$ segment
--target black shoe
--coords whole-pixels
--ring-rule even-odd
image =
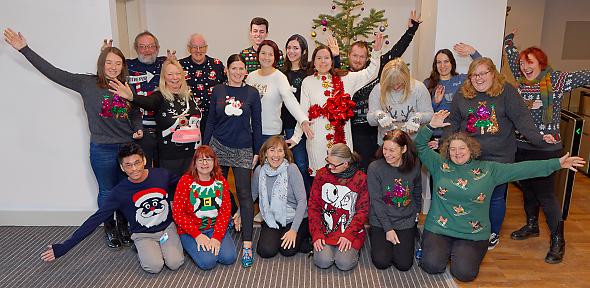
[[[131,239],[131,235],[128,229],[128,223],[127,221],[120,212],[116,212],[116,217],[117,229],[120,235],[120,240],[123,246],[128,247],[132,246],[133,244],[133,240]]]
[[[539,237],[539,232],[538,217],[531,217],[527,219],[527,224],[518,230],[514,231],[511,235],[511,239],[516,240],[523,240],[527,239],[531,237]]]
[[[550,248],[545,258],[545,262],[549,264],[556,264],[562,262],[565,252],[565,245],[563,221],[560,221],[558,228],[556,232],[551,234]]]
[[[113,248],[117,248],[121,247],[122,243],[121,242],[119,233],[117,229],[116,228],[116,223],[114,220],[110,220],[104,223],[105,238],[105,241],[108,247]]]

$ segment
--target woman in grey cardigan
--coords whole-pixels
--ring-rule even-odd
[[[371,258],[374,265],[379,269],[386,269],[393,265],[399,270],[406,271],[412,267],[415,244],[414,238],[416,233],[417,216],[421,209],[422,193],[420,166],[421,166],[416,154],[416,149],[409,135],[401,130],[394,130],[387,133],[383,138],[383,144],[380,150],[381,157],[369,165],[367,176],[367,182],[371,205],[369,220],[371,226],[369,231],[371,244]]]
[[[272,258],[280,252],[283,256],[293,256],[300,251],[305,253],[311,251],[311,245],[309,241],[309,233],[307,215],[307,201],[306,192],[302,177],[294,160],[291,152],[283,138],[279,136],[271,136],[262,146],[260,150],[260,166],[255,169],[252,179],[252,191],[254,200],[260,198],[259,203],[260,211],[263,219],[261,232],[257,247],[257,253],[263,258]],[[302,245],[303,241],[308,245]]]

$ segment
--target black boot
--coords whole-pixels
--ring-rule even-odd
[[[117,211],[115,214],[116,216],[117,229],[120,235],[120,240],[123,246],[128,247],[129,247],[134,244],[128,229],[128,223],[127,221],[121,213]]]
[[[117,248],[121,247],[122,244],[120,238],[119,233],[116,227],[116,221],[112,219],[107,221],[104,224],[105,237],[105,241],[108,247],[113,248]]]
[[[556,264],[562,262],[565,251],[564,227],[564,222],[560,221],[558,226],[557,231],[551,234],[550,248],[545,258],[545,262],[551,264]]]
[[[534,216],[536,217],[529,217],[527,220],[527,224],[518,230],[512,232],[511,237],[512,239],[517,240],[523,240],[527,239],[531,237],[539,237],[539,232],[538,217]]]

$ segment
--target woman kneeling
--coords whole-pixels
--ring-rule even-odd
[[[197,147],[190,168],[182,177],[177,187],[173,210],[173,218],[177,224],[182,246],[200,269],[207,270],[213,269],[218,263],[226,265],[234,264],[237,257],[235,244],[227,229],[231,213],[231,205],[230,194],[227,182],[223,176],[216,155],[209,146],[204,145]]]

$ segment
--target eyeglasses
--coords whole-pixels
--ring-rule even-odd
[[[204,50],[209,46],[207,45],[201,45],[203,46],[195,45],[188,45],[188,47],[192,50],[200,51]]]
[[[138,45],[138,49],[142,50],[151,49],[149,50],[157,48],[158,46],[154,44],[149,44],[151,45]]]
[[[139,166],[143,164],[143,161],[142,160],[138,160],[132,163],[127,163],[123,164],[123,167],[126,169],[130,169],[134,167]]]
[[[470,75],[470,79],[475,79],[482,78],[491,72],[491,71],[488,70],[488,71],[477,74],[474,74]]]
[[[334,164],[330,162],[329,161],[327,157],[326,156],[325,161],[328,163],[325,166],[326,169],[335,169],[345,164],[347,162],[343,162],[339,164]]]
[[[207,163],[212,163],[214,159],[212,158],[199,158],[195,161],[200,164]]]

